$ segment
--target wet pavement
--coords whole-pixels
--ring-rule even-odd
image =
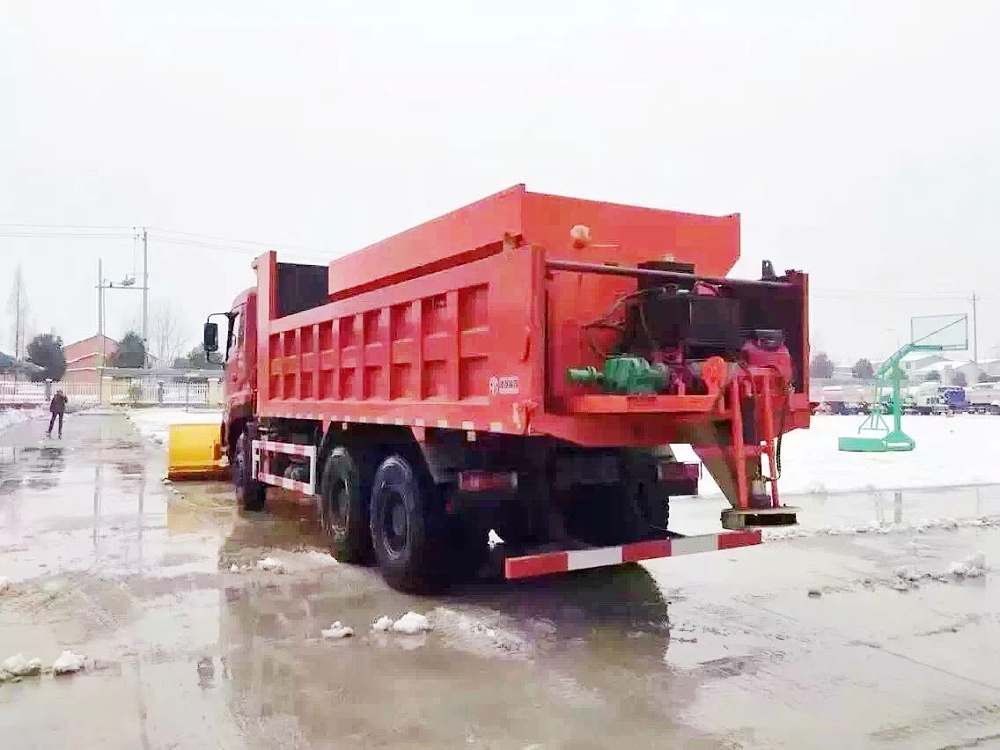
[[[322,548],[311,509],[283,498],[269,515],[239,515],[227,487],[220,484],[165,485],[163,448],[144,444],[123,415],[82,414],[68,420],[63,441],[45,440],[38,421],[0,433],[0,574],[11,581],[0,597],[0,659],[20,652],[49,664],[66,648],[87,656],[87,670],[71,676],[42,675],[0,685],[0,748],[381,748],[928,748],[1000,746],[1000,613],[995,573],[962,577],[950,565],[980,551],[988,564],[1000,558],[1000,488],[797,498],[804,527],[758,547],[531,582],[474,584],[435,598],[408,597],[386,588],[375,570],[339,565]],[[673,524],[690,532],[718,526],[718,502],[702,499],[676,502]],[[410,610],[429,615],[432,632],[411,636],[370,632],[371,621]],[[356,637],[333,641],[320,635],[336,619],[354,628]],[[283,563],[284,573],[257,571],[256,562],[269,555]]]

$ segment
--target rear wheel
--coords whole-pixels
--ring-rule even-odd
[[[648,454],[638,453],[628,456],[623,460],[621,486],[624,504],[623,513],[625,544],[653,538],[662,538],[666,536],[669,523],[669,497],[659,480],[656,459]]]
[[[252,477],[251,442],[245,430],[237,438],[234,453],[234,461],[232,469],[232,474],[236,493],[240,508],[246,511],[261,511],[265,509],[266,501],[266,485]]]
[[[396,454],[388,457],[382,462],[374,476],[370,508],[370,526],[374,552],[384,578],[391,587],[401,591],[414,593],[425,592],[438,587],[445,581],[443,558],[447,525],[443,506],[436,488],[430,478],[421,475],[404,456]]]
[[[668,536],[669,510],[669,495],[657,477],[657,457],[642,451],[623,451],[619,466],[619,480],[613,484],[578,486],[564,495],[562,503],[567,509],[567,528],[570,535],[586,543],[598,546],[608,546],[626,544]]]
[[[320,522],[325,537],[337,559],[346,563],[370,563],[373,554],[369,515],[370,485],[364,482],[357,465],[349,452],[342,446],[333,449],[324,466],[320,499]]]

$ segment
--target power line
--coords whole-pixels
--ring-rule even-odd
[[[277,249],[325,260],[329,258],[319,249],[290,243],[241,240],[212,235],[153,227],[147,227],[148,236],[163,244],[186,246],[234,252],[258,254],[267,250]],[[101,239],[134,239],[141,234],[136,228],[123,226],[18,224],[0,223],[0,238],[35,239],[71,239],[78,240]]]
[[[320,248],[283,242],[274,242],[254,240],[244,240],[209,234],[189,232],[162,228],[153,226],[148,227],[150,232],[162,235],[173,235],[196,239],[202,241],[219,243],[229,246],[237,246],[241,245],[266,248],[267,249],[279,248],[291,250],[298,249],[319,253],[324,251]]]
[[[150,240],[162,244],[211,249],[244,254],[252,254],[257,255],[268,250],[286,251],[299,255],[303,255],[302,253],[286,246],[280,245],[274,245],[255,247],[232,245],[222,243],[201,241],[176,237],[166,237],[150,233]],[[327,259],[328,256],[322,256],[318,254],[309,257]]]
[[[838,300],[854,300],[859,297],[866,297],[869,302],[875,303],[902,300],[945,300],[968,301],[968,293],[956,292],[928,292],[924,293],[888,290],[869,290],[861,291],[850,289],[839,290],[833,289],[819,289],[811,288],[809,294],[811,299]],[[980,296],[976,298],[981,301],[986,298]]]
[[[106,239],[113,238],[128,239],[132,237],[132,233],[104,231],[106,232],[52,232],[6,231],[0,230],[0,237],[7,238],[63,239]]]
[[[74,229],[79,230],[83,229],[90,230],[134,230],[134,226],[122,225],[85,225],[63,224],[40,224],[9,222],[0,222],[0,227],[9,227],[27,229]]]

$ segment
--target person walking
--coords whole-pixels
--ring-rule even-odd
[[[63,392],[60,388],[52,398],[50,402],[50,420],[46,436],[51,437],[53,428],[58,418],[58,438],[62,438],[63,425],[65,410],[68,400]]]

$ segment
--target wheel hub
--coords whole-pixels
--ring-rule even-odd
[[[408,521],[405,503],[400,495],[391,491],[387,491],[385,513],[383,525],[383,534],[387,551],[394,557],[401,555],[407,546],[408,538]]]
[[[350,493],[346,483],[341,483],[337,499],[336,507],[338,516],[341,520],[346,522],[350,513]]]

